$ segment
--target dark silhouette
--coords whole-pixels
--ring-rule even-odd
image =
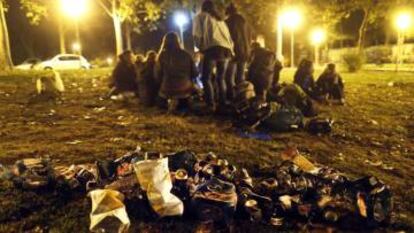
[[[342,77],[336,72],[336,68],[335,64],[328,64],[327,67],[323,73],[321,74],[316,83],[316,87],[317,91],[319,97],[329,100],[330,99],[339,101],[340,103],[344,103],[344,85],[342,79]]]
[[[194,90],[194,86],[192,81],[197,75],[196,67],[191,55],[181,48],[178,36],[174,33],[168,33],[164,38],[158,55],[158,59],[156,67],[156,76],[159,80],[160,84],[159,96],[168,100],[180,100],[181,103],[186,102],[193,92]]]
[[[301,87],[309,96],[314,97],[315,85],[315,83],[313,75],[314,71],[313,62],[309,60],[305,59],[303,59],[300,63],[296,72],[294,76],[294,83]]]
[[[251,36],[250,29],[248,24],[243,16],[239,14],[237,9],[232,2],[226,9],[227,20],[226,18],[226,23],[229,29],[231,37],[233,41],[234,45],[234,51],[235,55],[229,63],[226,75],[226,82],[228,91],[228,95],[230,98],[234,98],[234,87],[245,80],[245,72],[246,66],[250,56],[251,48],[250,50]]]
[[[138,87],[136,79],[135,60],[135,56],[132,51],[126,51],[119,55],[119,60],[116,66],[113,71],[110,81],[109,86],[111,89],[109,96],[119,94],[125,92],[132,92],[138,95]]]

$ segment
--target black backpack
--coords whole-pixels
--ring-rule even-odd
[[[306,129],[307,127],[308,132],[312,134],[327,134],[331,132],[332,130],[333,121],[329,119],[319,118],[314,118],[316,119],[311,119],[308,123]]]
[[[294,131],[299,129],[303,127],[304,123],[303,124],[304,118],[304,117],[301,111],[297,108],[293,106],[287,106],[285,105],[278,109],[276,112],[272,113],[270,117],[265,120],[264,119],[263,125],[269,129],[273,131],[280,132],[285,132]]]

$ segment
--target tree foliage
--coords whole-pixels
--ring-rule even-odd
[[[20,0],[21,5],[21,9],[25,10],[26,16],[33,25],[38,25],[43,18],[48,16],[50,13],[50,7],[54,5],[52,0]]]

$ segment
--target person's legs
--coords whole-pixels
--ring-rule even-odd
[[[237,65],[238,64],[233,61],[230,61],[227,68],[226,75],[227,94],[227,97],[232,101],[235,96],[234,90],[235,84],[235,77],[236,73]]]
[[[228,62],[227,60],[221,60],[216,62],[216,66],[217,70],[216,73],[216,77],[218,84],[219,91],[218,89],[219,97],[219,104],[222,105],[226,105],[227,103],[227,90],[225,77],[225,73],[227,68]]]
[[[237,62],[236,67],[237,65],[236,70],[237,68],[236,73],[236,79],[235,81],[236,85],[242,83],[244,80],[245,82],[245,76],[246,62],[242,62],[244,61],[240,62]]]
[[[214,97],[214,85],[212,81],[212,73],[215,63],[215,61],[208,58],[205,58],[203,61],[202,80],[204,88],[204,99],[207,105],[214,108],[215,104]]]
[[[256,96],[255,99],[261,102],[266,101],[266,95],[267,93],[265,89],[259,85],[255,84],[257,85],[254,85],[254,88]]]

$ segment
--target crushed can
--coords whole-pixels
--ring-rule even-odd
[[[216,178],[212,178],[199,186],[192,198],[192,208],[197,216],[201,221],[206,222],[212,221],[216,223],[226,224],[231,221],[235,212],[237,204],[238,199],[235,187],[232,183],[227,182],[220,180]]]

